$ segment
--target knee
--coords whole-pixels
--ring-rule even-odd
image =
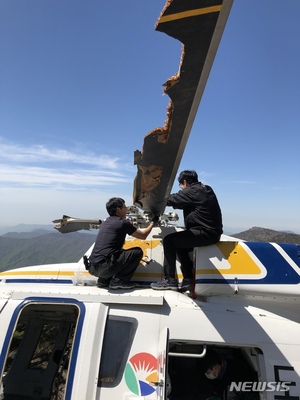
[[[164,237],[163,239],[163,243],[164,247],[166,244],[166,246],[173,245],[174,243],[174,239],[176,238],[173,236],[177,234],[175,233],[171,233],[173,234],[170,234]]]
[[[143,256],[143,251],[140,247],[136,247],[131,250],[134,250],[134,254],[135,254],[137,258],[141,259]]]
[[[170,236],[172,235],[168,235],[164,237],[163,240],[163,245],[165,245],[169,243],[170,241]]]
[[[138,254],[141,259],[143,256],[143,250],[140,248],[139,247]]]
[[[98,277],[99,275],[98,270],[92,263],[89,269],[89,273],[94,276]]]

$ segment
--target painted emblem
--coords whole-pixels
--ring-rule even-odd
[[[127,385],[131,392],[138,396],[147,396],[153,393],[156,389],[151,382],[157,382],[157,358],[148,353],[142,352],[131,357],[126,365],[124,377]]]

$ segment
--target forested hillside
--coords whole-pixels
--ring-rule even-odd
[[[33,265],[46,264],[69,262],[77,262],[95,241],[95,235],[87,233],[77,233],[62,234],[56,231],[52,233],[42,230],[38,232],[36,231],[24,233],[10,233],[0,236],[0,271]]]

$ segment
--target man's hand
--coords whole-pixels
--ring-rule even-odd
[[[153,226],[157,226],[161,225],[159,223],[160,216],[158,215],[154,216],[151,220],[151,224],[152,222]]]

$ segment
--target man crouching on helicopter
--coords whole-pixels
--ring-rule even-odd
[[[126,220],[126,214],[127,208],[123,199],[115,197],[109,200],[106,204],[106,208],[109,216],[102,224],[96,239],[94,247],[89,259],[90,264],[89,268],[89,272],[93,275],[98,277],[97,286],[101,288],[109,287],[111,289],[131,289],[135,287],[134,283],[130,281],[143,256],[143,250],[139,247],[135,247],[128,249],[122,249],[127,234],[139,239],[145,240],[154,226],[152,221],[147,228],[140,229],[134,226],[130,221]]]

